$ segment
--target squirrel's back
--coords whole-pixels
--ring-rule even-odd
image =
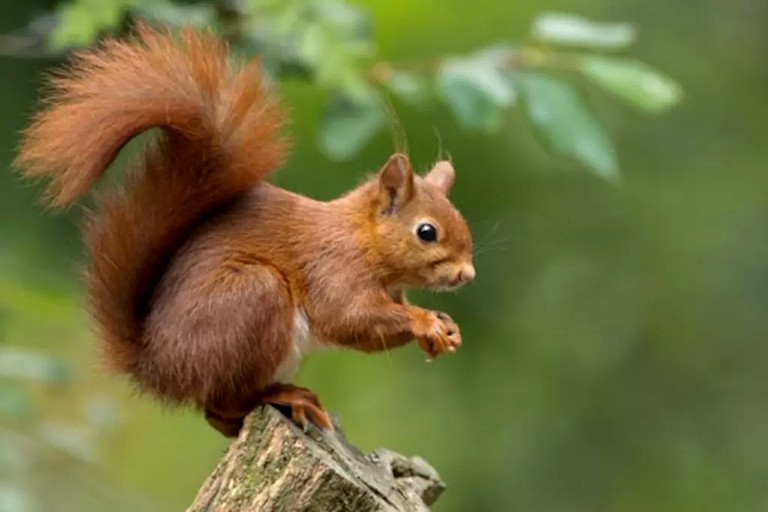
[[[69,69],[51,80],[52,89],[47,105],[24,135],[16,164],[26,176],[49,178],[49,202],[54,206],[65,206],[84,194],[101,176],[123,146],[136,135],[150,128],[160,128],[163,132],[145,146],[141,161],[132,167],[122,188],[99,193],[96,206],[85,225],[85,241],[91,261],[87,280],[91,312],[108,361],[119,371],[135,373],[142,346],[142,328],[151,295],[172,257],[194,229],[213,214],[251,189],[282,163],[287,145],[278,133],[284,121],[278,104],[267,92],[255,62],[241,67],[228,58],[226,45],[214,37],[186,29],[178,36],[142,25],[131,38],[124,40],[107,39],[97,49],[77,55]]]

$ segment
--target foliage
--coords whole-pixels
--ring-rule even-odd
[[[682,91],[672,79],[643,62],[612,55],[633,45],[637,32],[629,23],[601,23],[562,13],[544,13],[534,20],[528,41],[518,44],[503,41],[464,55],[443,56],[427,62],[389,62],[377,60],[370,22],[364,11],[343,0],[249,0],[241,3],[227,2],[178,3],[171,0],[71,0],[58,8],[59,23],[49,36],[52,46],[61,49],[88,44],[101,32],[117,30],[125,14],[179,26],[185,24],[216,29],[248,54],[260,54],[275,80],[302,77],[330,94],[319,131],[318,143],[325,154],[334,159],[350,159],[387,125],[387,107],[390,96],[407,104],[423,106],[436,98],[452,111],[458,123],[469,130],[493,134],[503,131],[508,111],[520,103],[537,134],[550,152],[574,159],[599,176],[612,181],[618,180],[619,166],[612,140],[604,124],[584,96],[580,76],[619,100],[656,115],[679,103]]]
[[[76,474],[89,471],[89,466],[97,460],[102,440],[112,432],[118,421],[117,409],[112,399],[97,392],[90,392],[75,403],[67,403],[67,398],[74,385],[72,368],[58,356],[43,350],[23,347],[19,345],[7,346],[0,343],[0,509],[4,512],[23,512],[46,509],[51,502],[49,493],[53,492],[44,475],[48,467],[58,467],[60,471],[66,468]],[[0,334],[10,330],[12,325],[22,325],[33,320],[30,316],[45,312],[49,321],[54,321],[59,314],[80,318],[55,297],[19,288],[6,279],[0,289]],[[52,397],[65,402],[68,409],[64,415],[55,413],[50,406]],[[57,505],[76,508],[79,502],[65,499]],[[25,329],[31,336],[33,331]]]
[[[765,510],[768,503],[768,416],[765,362],[768,357],[768,228],[765,102],[768,3],[751,0],[638,3],[634,0],[583,0],[577,8],[594,20],[632,20],[586,40],[580,27],[555,36],[537,26],[536,11],[567,5],[562,2],[357,0],[376,22],[376,42],[363,32],[369,54],[353,57],[377,101],[392,102],[407,132],[410,155],[422,171],[443,146],[455,163],[459,177],[453,195],[475,233],[477,280],[459,293],[412,296],[414,303],[449,312],[462,327],[465,343],[459,355],[425,364],[416,346],[372,356],[349,352],[320,354],[305,361],[298,383],[318,391],[325,405],[342,419],[350,440],[367,451],[382,445],[428,459],[450,486],[435,511],[713,512]],[[24,185],[8,170],[0,171],[0,347],[65,363],[70,379],[46,382],[13,376],[0,383],[8,408],[0,420],[0,510],[184,510],[226,445],[194,411],[167,411],[148,397],[135,396],[127,382],[98,370],[95,344],[80,309],[78,207],[62,215],[45,214],[36,202],[40,189]],[[550,159],[541,147],[554,145],[542,128],[529,129],[525,81],[516,82],[509,106],[498,108],[501,128],[466,127],[443,98],[438,71],[445,62],[510,49],[527,63],[524,74],[567,84],[612,140],[621,166],[622,189],[605,185],[567,159]],[[279,184],[316,198],[335,197],[381,161],[392,145],[380,135],[348,163],[322,158],[313,141],[323,109],[348,111],[338,86],[316,86],[315,73],[287,53],[238,42],[242,15],[230,15],[222,2],[174,3],[162,16],[186,15],[202,25],[210,19],[246,52],[287,57],[270,65],[291,110],[297,150],[275,178]],[[61,56],[43,44],[18,52],[21,32],[0,38],[0,54],[57,57],[53,59],[0,58],[0,166],[7,167],[14,154],[15,135],[35,109],[41,78]],[[0,3],[4,30],[25,25],[55,0]],[[50,425],[92,434],[62,436],[69,441],[88,438],[93,464],[44,436]],[[107,397],[118,402],[121,422],[108,430],[91,426],[91,410]],[[636,58],[672,73],[685,87],[686,99],[664,117],[655,116],[679,98],[679,88]],[[113,30],[123,30],[129,17],[141,15],[138,3],[122,12]],[[507,101],[487,78],[478,86],[496,102]],[[147,503],[133,504],[119,488],[148,497]],[[52,25],[37,20],[31,33],[48,34]],[[620,73],[605,70],[600,59],[622,68]],[[561,136],[571,137],[572,124],[564,124]],[[606,24],[586,21],[588,32]],[[489,106],[470,95],[469,105]]]

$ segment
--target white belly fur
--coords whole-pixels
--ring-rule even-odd
[[[310,354],[331,348],[332,345],[320,341],[312,332],[306,315],[301,308],[297,308],[294,315],[294,326],[290,349],[286,357],[277,369],[273,381],[286,384],[290,383],[296,374],[304,357]]]

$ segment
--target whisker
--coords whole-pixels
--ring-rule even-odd
[[[473,257],[477,257],[481,255],[493,252],[503,252],[508,250],[508,246],[497,246],[495,247],[486,247],[479,250],[473,252]]]
[[[435,161],[439,161],[443,160],[444,149],[442,139],[439,132],[439,128],[438,127],[433,125],[433,131],[438,142],[437,160]]]
[[[383,346],[383,351],[386,355],[390,369],[394,369],[394,365],[393,360],[391,355],[391,351],[387,346],[383,338],[381,338],[382,348]]]

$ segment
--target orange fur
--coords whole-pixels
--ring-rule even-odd
[[[108,40],[96,50],[79,55],[67,72],[53,79],[49,104],[26,131],[17,163],[26,176],[49,178],[49,203],[64,207],[89,190],[129,139],[150,128],[161,128],[162,134],[150,143],[123,188],[101,194],[84,230],[91,263],[87,278],[91,313],[107,359],[119,371],[130,374],[141,387],[172,403],[190,403],[205,409],[209,422],[227,436],[236,433],[244,415],[257,404],[267,402],[293,406],[295,419],[330,425],[313,393],[284,383],[301,343],[343,346],[369,352],[397,347],[415,338],[429,355],[455,351],[461,342],[458,328],[448,316],[409,305],[402,294],[405,287],[456,287],[473,278],[471,239],[466,223],[447,198],[453,179],[453,167],[442,161],[425,177],[414,176],[407,158],[396,153],[377,175],[336,201],[318,202],[268,184],[263,181],[283,161],[287,143],[277,134],[284,121],[277,102],[266,92],[255,63],[239,67],[228,58],[226,46],[214,37],[186,29],[179,38],[142,25],[129,40]],[[435,225],[439,237],[432,243],[419,240],[414,230],[423,221]]]

